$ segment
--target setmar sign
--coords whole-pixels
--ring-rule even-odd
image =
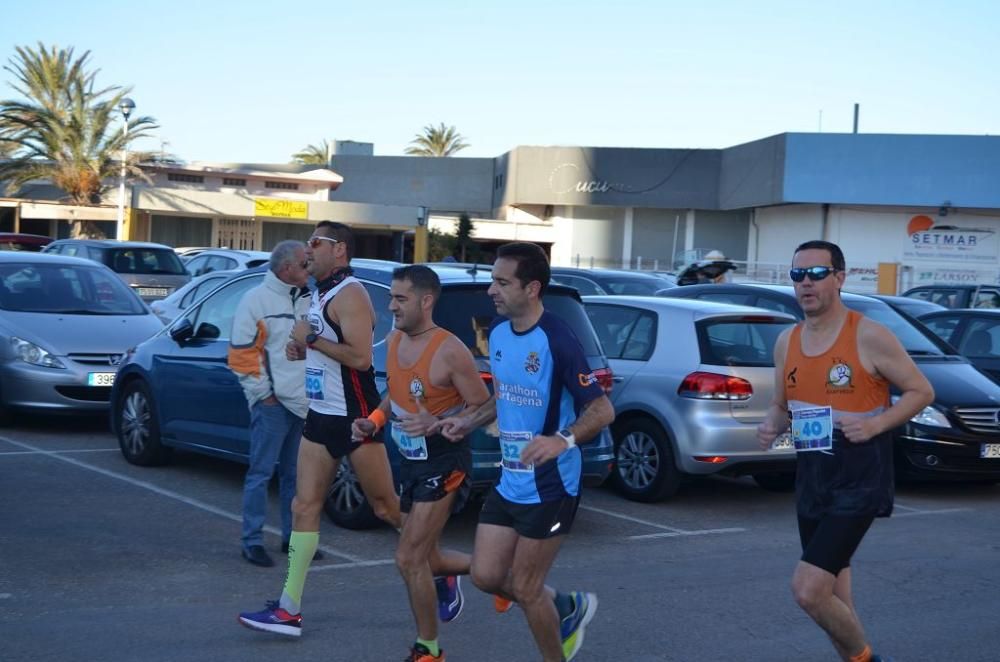
[[[301,219],[308,219],[308,203],[303,201],[297,201],[267,198],[254,198],[254,215],[280,218]]]
[[[971,263],[978,262],[995,262],[998,254],[997,234],[994,230],[982,228],[966,228],[948,225],[934,225],[928,216],[915,216],[910,221],[908,228],[908,240],[903,252],[903,259],[913,259],[936,260]]]

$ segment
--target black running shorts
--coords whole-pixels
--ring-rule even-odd
[[[800,517],[798,519],[800,539],[803,551],[801,560],[825,570],[836,576],[843,569],[849,567],[851,558],[874,520],[874,516],[827,516],[817,520]]]
[[[309,409],[303,431],[303,438],[309,441],[324,445],[332,457],[338,460],[348,455],[363,444],[368,443],[381,443],[382,437],[381,432],[371,437],[358,442],[352,441],[351,427],[356,417],[322,414]]]
[[[442,499],[452,492],[458,492],[451,511],[456,512],[463,507],[471,491],[471,453],[467,451],[450,453],[423,461],[401,460],[400,471],[400,508],[403,513],[410,513],[413,502],[434,502]]]
[[[579,504],[579,496],[532,504],[521,504],[510,501],[501,496],[494,486],[488,494],[479,518],[480,524],[489,524],[512,528],[521,536],[534,539],[544,539],[569,533]]]

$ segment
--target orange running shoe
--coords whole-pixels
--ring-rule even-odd
[[[433,656],[427,648],[421,644],[415,643],[408,656],[403,662],[445,662],[445,654],[443,649],[439,650],[439,656]]]
[[[506,599],[499,595],[494,595],[494,608],[497,613],[505,613],[509,611],[513,606],[513,601]]]

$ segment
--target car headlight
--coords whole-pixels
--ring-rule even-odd
[[[21,360],[29,364],[52,368],[65,368],[64,364],[57,358],[42,348],[35,344],[17,337],[11,337],[10,342],[15,356]]]
[[[911,422],[923,425],[935,427],[950,428],[951,424],[943,413],[931,405],[926,407],[911,418]],[[901,397],[894,394],[891,398],[891,402],[894,406]]]

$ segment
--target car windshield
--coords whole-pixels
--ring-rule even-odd
[[[105,257],[105,263],[117,273],[126,274],[155,274],[186,275],[187,273],[183,263],[174,251],[167,249],[145,248],[121,248],[107,251]]]
[[[848,299],[844,298],[844,303],[848,307],[857,311],[888,328],[899,340],[910,355],[931,355],[942,356],[947,354],[909,321],[885,303],[873,300]]]
[[[13,312],[54,313],[88,315],[142,315],[147,313],[146,309],[124,283],[112,273],[98,266],[30,263],[5,263],[0,266],[0,309]]]
[[[441,299],[434,311],[435,322],[458,336],[473,352],[476,357],[488,357],[487,339],[490,326],[497,313],[492,300],[486,293],[486,287],[478,288],[445,288],[442,292]],[[577,334],[586,355],[590,357],[603,355],[583,305],[571,295],[549,291],[544,296],[544,308],[565,321]]]

